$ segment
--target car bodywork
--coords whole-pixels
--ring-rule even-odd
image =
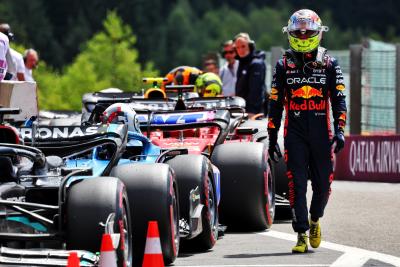
[[[146,99],[131,93],[109,94],[94,93],[92,94],[87,94],[83,97],[82,116],[83,121],[96,119],[96,115],[112,103],[127,103],[138,113],[138,117],[142,124],[143,131],[147,130],[144,125],[148,122],[150,115],[153,116],[151,124],[157,123],[161,121],[165,124],[174,124],[182,126],[182,122],[189,122],[194,119],[191,114],[180,113],[176,109],[178,100],[176,97],[163,99]],[[194,111],[224,109],[229,111],[230,119],[227,128],[228,133],[225,142],[268,142],[267,123],[267,118],[252,119],[248,117],[244,110],[246,104],[243,98],[234,96],[222,97],[212,97],[206,98],[190,95],[182,95],[186,111]],[[272,162],[276,181],[276,206],[285,208],[289,208],[288,193],[288,189],[286,173],[286,167],[283,159],[280,159],[278,163]],[[283,135],[279,134],[278,141],[281,151],[284,151]],[[154,121],[155,112],[165,112],[170,111],[170,115],[158,114]],[[209,140],[203,140],[201,144],[210,143]],[[173,111],[176,113],[171,115]]]
[[[2,245],[0,251],[0,262],[6,264],[29,264],[45,266],[65,266],[70,251],[61,248],[68,234],[65,223],[66,215],[66,205],[69,188],[85,179],[95,179],[99,176],[104,176],[108,174],[114,163],[118,161],[125,143],[126,127],[122,125],[117,125],[110,127],[103,125],[89,129],[80,129],[80,133],[74,139],[69,136],[64,139],[58,139],[58,145],[43,140],[37,141],[36,145],[40,145],[41,149],[25,145],[9,143],[10,139],[3,139],[0,145],[0,156],[6,163],[8,158],[14,172],[2,173],[0,188],[0,205],[1,209],[0,216],[0,237]],[[78,155],[85,152],[105,145],[113,147],[111,159],[101,164],[79,164]],[[97,266],[98,256],[88,251],[78,251],[82,266]],[[41,244],[48,249],[27,249],[28,243]],[[21,139],[28,140],[28,128],[21,134]],[[109,221],[103,221],[105,234],[109,228]],[[75,134],[72,128],[64,130],[63,134]],[[15,242],[19,243],[23,242],[23,248],[18,247],[12,248]],[[12,127],[3,125],[2,131]],[[61,145],[65,149],[59,149],[62,142],[68,142]],[[115,239],[120,235],[113,235]]]

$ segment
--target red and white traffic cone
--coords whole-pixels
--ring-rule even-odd
[[[143,263],[142,267],[164,267],[164,264],[162,252],[160,239],[157,221],[149,221],[148,228],[146,243],[144,255]]]
[[[78,255],[78,253],[76,252],[70,252],[69,256],[68,257],[67,267],[80,267],[80,261]]]
[[[100,258],[99,267],[117,267],[117,261],[116,254],[115,252],[110,234],[103,234],[100,252]]]

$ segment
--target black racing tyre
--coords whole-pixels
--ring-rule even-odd
[[[276,193],[285,198],[288,199],[288,193],[289,189],[288,184],[288,179],[286,173],[286,165],[284,161],[284,158],[281,158],[278,163],[273,163],[273,167],[275,172],[276,184]]]
[[[288,220],[292,219],[292,212],[290,207],[288,198],[289,196],[289,192],[288,181],[286,173],[286,164],[284,160],[284,149],[282,145],[280,145],[281,152],[283,153],[282,158],[279,158],[279,161],[277,163],[269,160],[272,172],[275,179],[275,186],[276,202],[277,204],[275,208],[275,219],[282,220]],[[266,147],[268,147],[268,138],[261,140],[260,142],[265,144]]]
[[[79,250],[78,249],[96,252],[100,251],[102,235],[106,229],[99,223],[105,223],[110,214],[114,214],[112,221],[113,223],[113,233],[120,233],[120,243],[116,249],[118,266],[131,266],[132,262],[132,239],[131,230],[130,205],[125,186],[118,178],[110,177],[98,177],[96,178],[86,179],[74,184],[68,189],[65,218],[66,220],[66,241],[67,249]]]
[[[134,266],[141,266],[143,259],[147,231],[149,221],[157,221],[160,235],[161,246],[165,263],[170,264],[175,260],[178,254],[180,241],[179,230],[179,219],[178,186],[173,172],[167,164],[157,163],[153,164],[141,163],[120,165],[113,168],[110,175],[119,177],[123,181],[126,186],[129,198],[135,205],[131,207],[131,214],[135,214],[132,219],[133,247],[134,257],[133,262]]]
[[[212,248],[218,238],[218,216],[217,195],[211,162],[204,155],[179,155],[167,162],[175,171],[179,186],[179,194],[180,192],[179,202],[181,214],[181,217],[187,220],[189,219],[189,210],[190,206],[189,201],[190,191],[198,186],[200,189],[200,203],[204,205],[202,212],[202,219],[203,231],[196,237],[190,240],[187,240],[188,245],[194,247],[198,250],[204,251]]]
[[[267,147],[262,143],[257,143],[227,143],[220,145],[215,148],[211,157],[212,162],[219,168],[221,175],[221,199],[219,208],[220,214],[220,221],[232,229],[244,231],[259,230],[270,228],[274,220],[275,208],[275,183],[268,160]]]

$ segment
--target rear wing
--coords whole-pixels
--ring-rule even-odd
[[[152,112],[149,114],[143,114],[139,113],[137,116],[141,126],[144,125],[148,125],[160,128],[164,127],[175,126],[183,126],[187,125],[189,126],[194,124],[199,125],[205,124],[208,125],[220,123],[229,124],[230,117],[228,110],[207,110],[203,111],[166,111]]]
[[[219,97],[201,98],[203,97],[186,98],[184,101],[188,109],[203,109],[226,108],[245,108],[246,104],[244,99],[240,97],[230,96],[228,97]],[[127,103],[132,104],[132,107],[136,107],[137,109],[158,111],[161,110],[174,110],[178,100],[170,98],[164,99],[154,99],[132,98],[115,98],[113,99],[102,99],[97,102],[99,103],[109,105],[116,103]]]
[[[126,130],[124,126],[120,124],[112,124],[108,125],[102,124],[103,125],[79,126],[49,126],[29,127],[24,127],[18,128],[22,139],[27,142],[50,143],[54,143],[61,144],[64,142],[69,143],[78,142],[86,140],[94,139],[100,137],[104,137],[111,136],[116,137],[122,139],[126,136]]]
[[[174,110],[178,97],[177,86],[168,86],[168,98],[164,99],[147,99],[141,94],[130,92],[120,92],[106,93],[102,92],[88,93],[83,96],[82,101],[83,106],[82,109],[83,112],[92,112],[96,104],[101,103],[110,105],[116,103],[133,103],[142,105],[144,109],[157,110]],[[190,108],[192,107],[209,109],[214,108],[234,107],[245,108],[246,103],[243,98],[235,96],[200,98],[196,92],[185,92],[183,87],[182,92],[182,96],[186,105]]]
[[[47,155],[57,155],[64,157],[82,151],[89,150],[97,146],[111,144],[116,151],[121,149],[125,146],[127,138],[127,126],[122,124],[112,124],[108,125],[75,126],[41,126],[29,128],[27,127],[23,127],[18,129],[22,138],[26,145],[34,146],[42,150]]]
[[[230,116],[230,112],[227,110],[208,110],[204,111],[168,111],[152,112],[149,114],[137,114],[142,131],[147,131],[147,135],[149,136],[150,132],[154,130],[163,130],[167,131],[172,130],[181,130],[215,126],[220,129],[219,134],[215,142],[217,144],[223,143],[229,132]]]

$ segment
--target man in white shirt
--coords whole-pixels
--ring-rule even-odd
[[[35,81],[33,78],[32,71],[35,67],[36,69],[39,59],[38,53],[33,49],[31,48],[32,49],[27,49],[24,53],[24,57],[23,57],[25,65],[25,80],[28,81]]]
[[[21,54],[10,47],[10,51],[11,59],[15,68],[8,71],[12,76],[11,75],[11,80],[18,81],[23,81],[25,80],[24,76],[25,70],[25,66],[22,55]],[[8,37],[9,41],[13,40],[14,35],[11,31],[9,24],[5,23],[1,24],[0,25],[0,31]],[[9,65],[11,65],[10,63],[9,61]]]
[[[6,59],[8,51],[9,51],[9,42],[8,37],[4,34],[0,32],[0,81],[3,80],[6,75],[7,71],[7,59]]]
[[[236,56],[236,52],[233,46],[233,41],[231,40],[227,40],[223,45],[223,49],[222,54],[226,62],[220,70],[220,75],[223,85],[223,89],[222,89],[224,97],[225,96],[234,96],[235,94],[235,88],[237,76],[237,71],[239,63],[235,58]]]

